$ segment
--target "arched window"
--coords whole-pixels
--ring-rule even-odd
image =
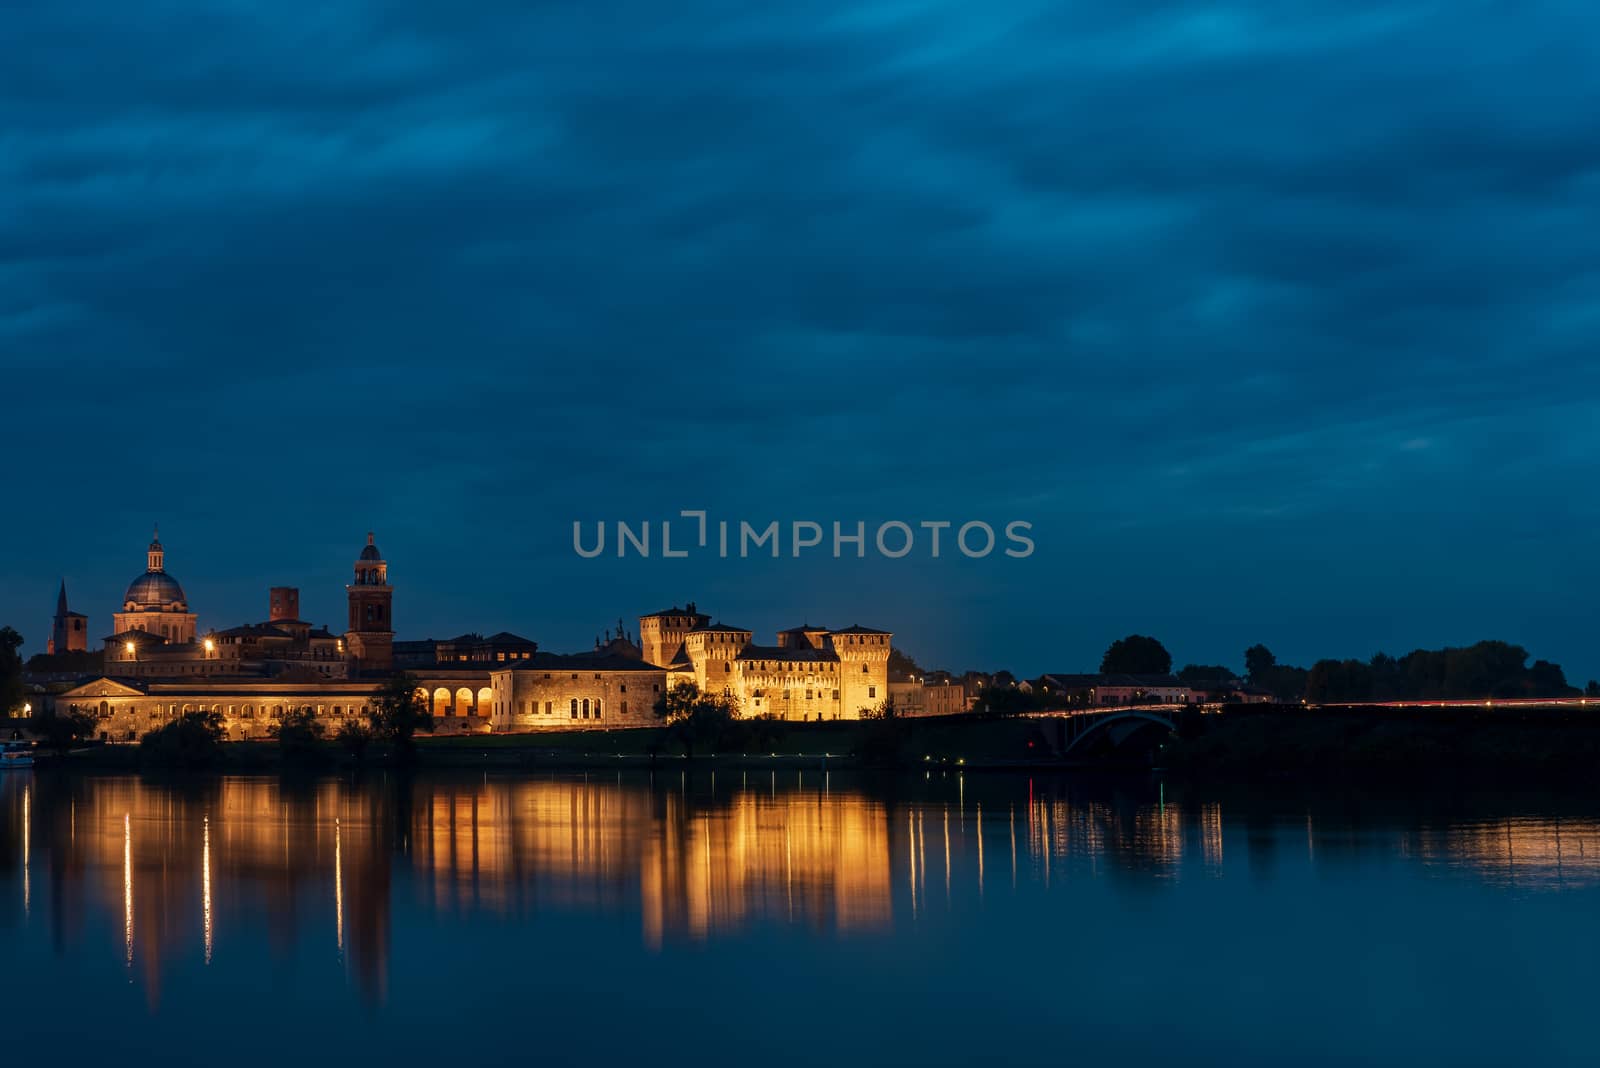
[[[578,699],[572,698],[570,704],[570,719],[578,719]]]
[[[582,699],[582,718],[590,718],[590,703],[589,699]]]
[[[603,703],[601,699],[596,699],[594,706],[594,718],[598,719],[601,718],[602,712],[602,705]]]

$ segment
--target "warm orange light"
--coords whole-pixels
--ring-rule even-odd
[[[131,655],[134,651],[135,647],[132,641],[125,642],[125,651]]]
[[[204,642],[204,647],[207,653],[214,651],[215,647],[213,640],[208,638]]]

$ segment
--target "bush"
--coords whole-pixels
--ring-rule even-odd
[[[356,720],[349,720],[343,724],[335,736],[335,741],[357,762],[364,760],[373,739],[373,733],[368,726]]]
[[[225,734],[221,715],[216,712],[187,712],[167,725],[145,734],[141,740],[141,755],[147,762],[166,767],[192,769],[212,766],[218,759]]]
[[[317,720],[309,707],[289,712],[276,732],[281,756],[285,762],[306,762],[320,755],[325,731],[325,725]]]
[[[64,710],[58,708],[44,714],[37,720],[36,727],[46,748],[61,754],[76,745],[93,738],[98,730],[98,720],[91,712]]]

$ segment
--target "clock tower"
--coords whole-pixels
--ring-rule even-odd
[[[347,588],[349,613],[347,630],[345,634],[345,650],[355,673],[381,673],[390,671],[393,666],[392,588],[387,581],[387,566],[374,542],[374,535],[369,531],[367,542],[355,564],[354,581]]]

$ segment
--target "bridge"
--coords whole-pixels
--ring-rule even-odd
[[[1119,744],[1137,731],[1155,725],[1170,731],[1175,729],[1177,711],[1187,706],[1145,704],[1053,712],[1035,713],[1031,718],[1055,721],[1056,731],[1047,733],[1058,757],[1070,757],[1080,746],[1085,747],[1096,737],[1109,737],[1114,744]]]

